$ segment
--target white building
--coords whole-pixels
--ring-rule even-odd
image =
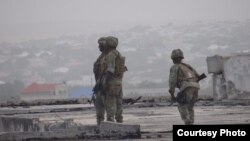
[[[68,88],[66,84],[44,84],[32,83],[32,84],[28,86],[21,91],[21,100],[28,101],[43,99],[67,99],[69,96],[69,92]]]

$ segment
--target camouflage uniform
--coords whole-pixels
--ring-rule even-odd
[[[97,124],[100,124],[101,121],[104,121],[105,107],[105,97],[103,93],[102,94],[100,90],[96,93],[95,94],[95,98],[96,96],[95,102],[96,114]],[[94,64],[93,70],[95,77],[96,82],[99,81],[100,81],[101,73],[102,73],[101,66],[102,61],[105,55],[103,51],[101,51],[101,49],[99,50],[103,53],[101,53],[97,59]],[[99,46],[99,48],[102,48],[105,43],[105,38],[103,37],[98,40]]]
[[[117,58],[118,58],[122,57],[118,50],[116,50],[116,47],[118,43],[118,39],[114,37],[107,37],[108,46],[112,49],[108,52],[108,54],[102,59],[104,60],[102,64],[102,65],[104,69],[104,73],[105,75],[103,84],[105,88],[104,90],[106,95],[106,104],[107,120],[110,121],[114,121],[114,117],[117,122],[123,122],[123,118],[122,114],[123,110],[122,103],[123,94],[122,89],[122,81],[123,73],[123,69],[121,74],[119,68],[121,67],[119,63]]]
[[[198,97],[199,84],[197,82],[199,74],[189,65],[187,64],[181,63],[176,63],[172,66],[170,70],[169,81],[169,92],[174,95],[175,88],[179,88],[180,90],[178,94],[177,95],[176,99],[178,103],[178,109],[182,119],[183,120],[185,124],[193,124],[194,122],[194,110],[193,108],[196,101]],[[175,57],[179,57],[182,59],[184,58],[182,53],[181,50],[177,49],[178,50],[173,50],[171,57],[174,61]]]

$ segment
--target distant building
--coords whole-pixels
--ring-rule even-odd
[[[69,98],[91,98],[93,93],[92,88],[93,87],[89,87],[79,86],[80,87],[75,87],[71,88],[70,92],[69,93]]]
[[[69,96],[68,88],[66,84],[44,84],[32,83],[32,84],[28,86],[21,91],[21,100],[28,101],[43,99],[67,99]]]
[[[123,89],[124,98],[125,97],[136,97],[140,96],[155,97],[162,96],[166,96],[170,95],[168,93],[168,88],[136,88],[132,89]]]

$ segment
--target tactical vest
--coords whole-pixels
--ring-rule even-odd
[[[124,78],[123,77],[124,72],[128,70],[127,69],[125,65],[125,57],[120,54],[117,50],[115,50],[111,53],[115,54],[115,64],[114,77],[120,79]],[[108,60],[104,60],[107,58],[103,57],[100,61],[101,66],[100,68],[101,74],[105,74],[107,70],[107,63],[106,61]]]
[[[125,71],[127,71],[125,64],[125,58],[126,57],[122,56],[119,52],[116,58],[116,59],[115,63],[116,61],[115,66],[115,73],[114,73],[116,77],[121,78],[119,79],[123,78],[123,75]]]
[[[104,76],[103,80],[101,81],[102,85],[104,85],[108,84],[108,86],[105,90],[105,94],[106,93],[110,95],[117,95],[121,94],[122,88],[122,79],[123,75],[126,70],[125,69],[125,57],[121,56],[121,54],[116,50],[112,50],[111,54],[107,54],[102,60],[101,58],[101,71]],[[111,63],[107,61],[112,61],[112,64],[114,71],[112,76],[108,83],[107,81],[106,83],[106,79],[107,80],[105,76],[106,76],[105,73],[107,73],[108,67],[108,63]],[[110,57],[112,57],[108,55],[113,55],[112,58],[108,58]],[[108,60],[110,59],[116,59],[114,60]],[[113,64],[114,63],[116,64]]]

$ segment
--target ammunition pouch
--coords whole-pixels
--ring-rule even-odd
[[[179,92],[176,97],[176,101],[181,104],[187,104],[188,102],[187,101],[186,94],[182,92]]]

